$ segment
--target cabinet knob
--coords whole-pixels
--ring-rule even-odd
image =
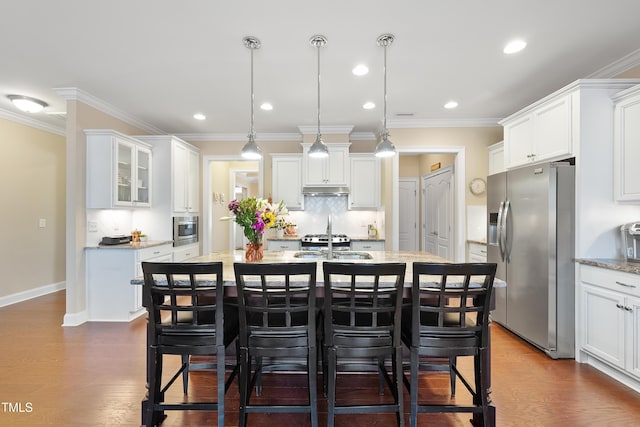
[[[617,302],[616,307],[620,309],[624,309],[626,308],[622,305],[618,303]]]

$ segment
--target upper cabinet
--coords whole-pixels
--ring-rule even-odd
[[[200,162],[200,149],[174,136],[168,135],[146,135],[135,137],[151,144],[153,148],[154,161],[159,171],[154,177],[157,189],[154,205],[160,205],[163,211],[171,212],[177,214],[194,214],[199,212],[200,194],[199,168]]]
[[[293,210],[300,210],[304,208],[304,198],[302,194],[302,156],[298,154],[272,154],[272,198],[275,202],[284,201],[288,209]]]
[[[173,202],[173,210],[177,213],[197,213],[199,210],[199,162],[200,154],[198,150],[191,146],[175,139],[172,143],[172,160],[173,180],[172,184]]]
[[[302,143],[303,151],[302,161],[303,179],[303,185],[308,186],[349,186],[349,149],[350,143],[327,143],[329,150],[329,156],[324,158],[314,158],[307,156],[311,143]]]
[[[578,94],[574,91],[549,97],[507,118],[500,123],[504,125],[504,162],[507,169],[533,163],[571,157],[573,152],[573,133],[572,113],[579,104]]]
[[[488,171],[488,175],[496,174],[505,171],[504,152],[504,145],[503,141],[501,141],[488,147],[489,166]]]
[[[350,182],[349,209],[378,209],[380,206],[380,159],[371,154],[351,154],[349,159],[350,163]]]
[[[638,159],[640,159],[640,84],[617,94],[614,99],[614,195],[617,201],[640,201],[640,168],[638,168]]]
[[[87,179],[86,207],[105,209],[119,207],[151,207],[152,173],[152,162],[151,145],[111,130],[85,130],[87,141],[86,173]]]

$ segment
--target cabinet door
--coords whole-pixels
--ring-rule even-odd
[[[555,158],[570,154],[572,145],[571,140],[572,135],[571,128],[571,95],[568,95],[553,101],[537,109],[533,112],[534,118],[534,133],[535,161],[540,161],[548,159]]]
[[[582,349],[620,368],[624,368],[625,346],[625,335],[624,324],[625,318],[624,297],[618,293],[592,286],[583,283],[581,287],[582,321]]]
[[[325,158],[315,158],[306,156],[305,183],[307,185],[325,185],[327,182],[326,178],[326,174],[327,162]]]
[[[505,170],[504,147],[503,141],[495,144],[488,147],[489,165],[488,175],[491,175],[503,172]]]
[[[384,248],[385,242],[383,241],[352,241],[350,246],[351,250],[358,251],[383,251],[386,249]]]
[[[268,240],[268,250],[290,250],[295,251],[300,250],[300,240],[292,240],[288,241],[280,240]]]
[[[339,185],[337,186],[347,185],[348,181],[347,166],[349,161],[348,154],[348,150],[340,148],[336,149],[330,149],[328,158],[326,160],[325,158],[326,178],[325,182],[330,185]]]
[[[349,207],[352,209],[370,208],[377,209],[380,205],[380,164],[378,158],[373,156],[359,157],[350,157],[350,171],[351,175],[350,184]]]
[[[534,160],[533,137],[533,120],[530,114],[504,126],[504,133],[505,138],[504,142],[505,158],[506,167],[511,168],[529,163]]]
[[[135,176],[135,170],[134,166],[135,158],[135,147],[133,144],[123,140],[115,139],[116,143],[114,147],[115,151],[116,165],[115,163],[116,170],[114,174],[116,181],[115,186],[116,190],[114,193],[114,205],[123,206],[131,206],[133,201],[133,192]]]
[[[188,164],[187,149],[184,145],[174,143],[172,149],[173,150],[172,157],[173,168],[172,173],[172,180],[173,208],[175,212],[187,212],[187,172]]]
[[[303,197],[301,193],[302,184],[301,180],[302,166],[302,160],[300,156],[294,157],[273,157],[272,166],[272,199],[277,203],[282,199],[290,210],[303,209]]]
[[[627,311],[627,345],[627,371],[633,375],[640,379],[640,299],[631,297],[628,297],[625,307],[625,311]]]
[[[151,151],[142,147],[138,147],[136,150],[136,170],[135,193],[134,202],[136,206],[145,205],[149,206],[151,202],[152,165],[151,160]]]
[[[198,152],[192,150],[188,150],[187,159],[187,169],[186,186],[187,200],[186,207],[188,212],[199,212],[199,193],[200,189],[199,182],[199,159],[200,157]]]
[[[617,104],[615,108],[614,137],[614,187],[616,200],[621,201],[640,201],[640,168],[638,168],[638,159],[640,159],[640,90],[636,95]]]

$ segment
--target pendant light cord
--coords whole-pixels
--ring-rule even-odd
[[[384,91],[384,108],[383,127],[385,134],[387,131],[387,43],[384,43],[384,62],[383,66],[384,84],[383,83]]]
[[[317,44],[317,77],[318,75],[317,83],[318,81],[317,90],[317,117],[318,131],[318,135],[320,135],[320,86],[321,82],[320,73],[320,44]]]
[[[254,55],[254,49],[253,47],[249,50],[251,50],[251,74],[250,72],[251,83],[250,88],[251,86],[251,105],[250,126],[250,135],[254,135],[254,80],[254,76],[253,72],[254,66],[253,67]]]

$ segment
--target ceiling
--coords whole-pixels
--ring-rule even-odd
[[[258,139],[300,133],[299,126],[314,128],[317,123],[317,50],[308,43],[312,35],[323,34],[329,41],[321,50],[321,126],[353,127],[353,132],[366,134],[380,129],[383,113],[383,49],[375,43],[379,34],[394,33],[395,41],[387,50],[388,121],[391,128],[444,124],[448,126],[492,123],[581,77],[608,77],[640,63],[640,0],[576,0],[548,1],[480,0],[415,0],[393,1],[365,0],[306,2],[295,0],[268,1],[154,0],[111,0],[107,2],[21,0],[0,5],[0,109],[20,114],[5,96],[9,94],[29,95],[48,102],[47,113],[65,112],[65,100],[55,88],[74,87],[144,125],[147,130],[182,135],[217,135],[228,139],[245,138],[250,126],[250,53],[241,40],[249,34],[260,39],[263,47],[254,52],[255,124]],[[522,38],[529,44],[525,50],[513,55],[502,54],[502,47],[513,38]],[[54,126],[64,127],[64,115],[40,113],[31,117]],[[350,70],[361,62],[371,69],[368,75],[356,78]],[[450,111],[442,107],[448,100],[457,100],[459,107]],[[263,111],[257,107],[266,100],[274,105],[273,111]],[[377,108],[365,111],[361,106],[371,100]],[[207,115],[203,122],[192,118],[197,112]]]

